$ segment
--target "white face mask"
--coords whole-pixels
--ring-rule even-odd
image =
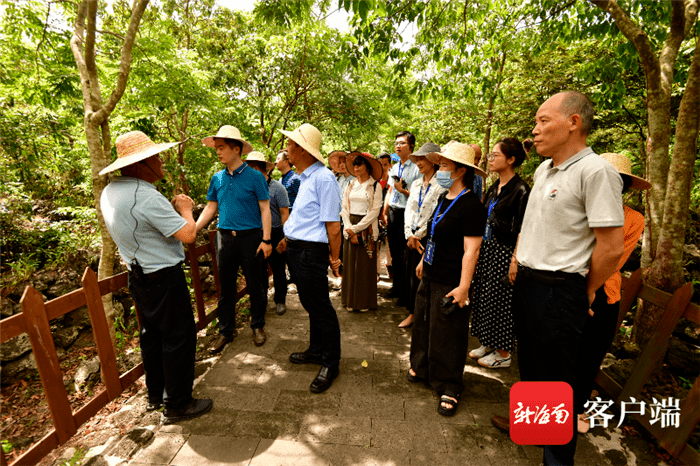
[[[440,186],[446,189],[450,188],[454,182],[454,179],[452,179],[453,170],[447,171],[440,170],[436,172],[435,176],[437,181]]]

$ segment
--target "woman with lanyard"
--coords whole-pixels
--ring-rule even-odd
[[[343,224],[343,235],[345,239],[343,249],[343,258],[344,270],[341,288],[341,303],[351,311],[359,310],[363,312],[377,308],[376,260],[374,256],[379,232],[378,218],[382,205],[382,190],[378,182],[382,174],[382,165],[368,153],[351,152],[347,156],[349,173],[354,177],[346,189],[342,199],[341,217]]]
[[[451,416],[455,414],[460,396],[464,389],[463,374],[468,345],[468,331],[470,312],[469,292],[477,261],[486,219],[486,210],[480,200],[471,190],[475,172],[486,176],[474,163],[475,152],[468,144],[454,143],[440,153],[431,153],[426,156],[431,162],[439,164],[440,168],[435,176],[438,182],[447,192],[442,195],[428,225],[429,235],[422,258],[416,269],[416,274],[421,280],[416,296],[414,321],[410,357],[411,367],[406,375],[410,382],[425,382],[441,396],[437,411],[442,415]]]
[[[416,276],[414,272],[420,260],[427,241],[428,221],[437,204],[438,197],[447,190],[439,185],[434,175],[439,166],[426,159],[426,154],[433,152],[440,152],[440,146],[433,143],[425,143],[418,151],[409,156],[411,161],[416,164],[422,176],[417,179],[412,183],[405,211],[404,222],[404,232],[407,243],[404,255],[405,270],[407,271],[405,285],[401,291],[404,295],[402,301],[406,301],[406,308],[409,312],[409,316],[399,324],[399,328],[408,328],[413,324],[414,316],[413,314],[417,289],[420,281]]]
[[[522,164],[526,157],[525,149],[517,138],[504,138],[497,142],[491,153],[487,155],[489,170],[498,174],[498,180],[488,189],[484,203],[488,209],[488,217],[480,252],[473,289],[473,309],[471,329],[471,335],[479,338],[481,346],[469,353],[470,358],[477,359],[480,366],[494,369],[511,367],[511,352],[514,348],[515,339],[512,308],[513,289],[508,279],[508,271],[522,223],[528,199],[530,187],[513,171]]]

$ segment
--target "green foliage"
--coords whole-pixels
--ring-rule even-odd
[[[3,452],[6,454],[10,453],[14,447],[13,446],[8,440],[2,440],[1,442],[0,440],[0,444]]]

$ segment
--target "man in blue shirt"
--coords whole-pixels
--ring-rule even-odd
[[[400,159],[390,170],[388,183],[391,189],[387,195],[383,212],[383,217],[387,219],[387,234],[393,267],[393,286],[384,296],[388,298],[395,298],[405,295],[401,291],[405,281],[405,273],[414,273],[414,271],[405,271],[404,258],[404,251],[406,244],[404,233],[404,214],[411,184],[421,176],[417,166],[408,158],[413,152],[415,144],[415,137],[411,132],[401,131],[396,135],[395,144],[395,150]],[[399,300],[398,305],[406,305]]]
[[[310,345],[306,351],[290,354],[290,362],[297,364],[314,363],[323,366],[310,386],[311,393],[320,393],[328,389],[338,375],[341,349],[339,324],[336,312],[330,301],[327,277],[327,270],[329,263],[337,277],[341,262],[339,257],[341,237],[340,222],[341,200],[338,185],[331,171],[326,168],[320,153],[321,133],[312,125],[305,124],[293,131],[280,131],[288,137],[287,150],[289,160],[299,172],[301,181],[295,207],[284,227],[285,238],[278,244],[278,251],[287,251],[290,270],[297,286],[300,301],[310,316]]]
[[[196,339],[196,332],[189,292],[182,266],[185,257],[182,243],[193,243],[195,239],[195,224],[192,213],[193,201],[186,195],[176,195],[171,204],[152,184],[165,176],[159,153],[177,144],[155,144],[141,131],[132,131],[116,138],[117,160],[101,171],[100,176],[121,168],[122,177],[114,177],[101,194],[101,208],[107,228],[129,270],[128,287],[140,313],[140,344],[148,393],[147,410],[152,411],[165,405],[165,423],[176,422],[197,417],[209,411],[214,403],[208,399],[194,399],[192,395]]]
[[[275,164],[277,169],[281,172],[282,176],[280,182],[287,191],[289,202],[289,211],[291,212],[299,189],[300,179],[296,172],[293,170],[288,158],[286,150],[283,150],[278,153]]]
[[[274,166],[273,162],[268,162],[262,152],[252,151],[247,157],[245,161],[249,166],[261,172],[266,179],[269,190],[270,209],[272,222],[272,231],[271,236],[273,245],[277,245],[284,237],[283,226],[289,216],[289,203],[287,191],[279,181],[270,178],[269,173]],[[267,261],[263,262],[261,269],[261,278],[265,290],[269,285],[268,263],[272,269],[274,288],[275,288],[274,299],[277,315],[283,315],[286,311],[287,280],[285,267],[286,263],[286,253],[280,254],[273,248],[272,252]]]
[[[216,135],[202,139],[203,144],[215,148],[220,161],[226,167],[212,177],[207,195],[208,203],[196,223],[197,232],[206,226],[218,211],[218,264],[221,289],[218,304],[219,335],[209,349],[212,354],[220,352],[235,336],[235,313],[238,270],[242,268],[250,300],[253,341],[256,346],[262,346],[266,340],[264,329],[267,304],[267,294],[261,279],[261,263],[271,252],[271,222],[268,187],[264,176],[241,161],[241,155],[251,152],[252,148],[248,142],[243,140],[238,130],[232,126],[223,126]]]

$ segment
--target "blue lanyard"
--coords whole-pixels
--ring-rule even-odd
[[[445,211],[441,215],[437,215],[445,198],[443,198],[435,211],[432,221],[430,234],[431,240],[434,235],[434,231],[436,224],[443,219],[446,214],[459,198],[469,190],[469,188],[465,188],[449,205]],[[440,217],[436,220],[436,219],[437,217]]]
[[[491,200],[489,203],[487,217],[487,219],[490,219],[491,215],[492,212],[495,206],[498,202],[499,200],[497,196],[496,198],[492,199]]]
[[[423,189],[422,186],[419,192],[419,197],[418,208],[417,213],[419,213],[422,206],[423,200]],[[425,192],[426,197],[427,196],[431,185],[429,184]]]
[[[398,177],[401,179],[404,168],[405,164],[406,163],[402,164],[400,162],[398,172]]]

